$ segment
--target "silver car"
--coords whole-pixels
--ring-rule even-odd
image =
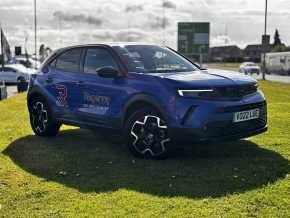
[[[20,81],[29,81],[30,75],[34,73],[34,70],[30,69],[27,68],[22,65],[18,64],[12,64],[8,65],[5,65],[3,69],[0,65],[0,82],[11,83],[17,83]]]
[[[255,74],[259,75],[261,72],[261,68],[256,64],[252,62],[245,62],[241,64],[239,70],[239,72],[247,75],[248,74]]]

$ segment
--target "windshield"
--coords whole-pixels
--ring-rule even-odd
[[[246,66],[256,66],[256,64],[252,63],[247,63]]]
[[[158,46],[146,45],[129,45],[125,46],[112,46],[118,53],[125,64],[129,72],[146,73],[158,73],[179,72],[187,72],[199,70],[198,68],[184,58],[167,48],[162,47]]]

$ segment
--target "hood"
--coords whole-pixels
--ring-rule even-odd
[[[26,72],[25,73],[30,74],[34,74],[38,71],[36,70],[31,68],[27,68]]]
[[[35,74],[36,72],[36,70],[32,68],[27,68],[24,66],[20,64],[10,64],[5,66],[10,67],[16,70],[20,73],[25,74],[30,74],[28,75],[32,74]]]
[[[260,67],[258,66],[246,66],[242,68],[249,69],[260,69]]]
[[[244,85],[258,82],[256,80],[248,76],[232,71],[228,71],[216,69],[209,69],[204,71],[185,72],[171,73],[156,73],[150,75],[156,76],[170,82],[175,86],[179,88],[181,87],[186,88],[199,88],[218,87],[227,86]]]

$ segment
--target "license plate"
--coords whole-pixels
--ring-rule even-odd
[[[244,121],[251,120],[259,118],[259,116],[260,110],[258,109],[255,109],[251,110],[239,112],[234,113],[233,122],[240,122]]]

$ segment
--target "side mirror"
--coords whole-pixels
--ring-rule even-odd
[[[100,77],[107,78],[116,78],[120,76],[118,75],[120,75],[118,70],[117,70],[112,67],[100,67],[102,68],[98,68],[96,71],[98,76],[99,75]]]

